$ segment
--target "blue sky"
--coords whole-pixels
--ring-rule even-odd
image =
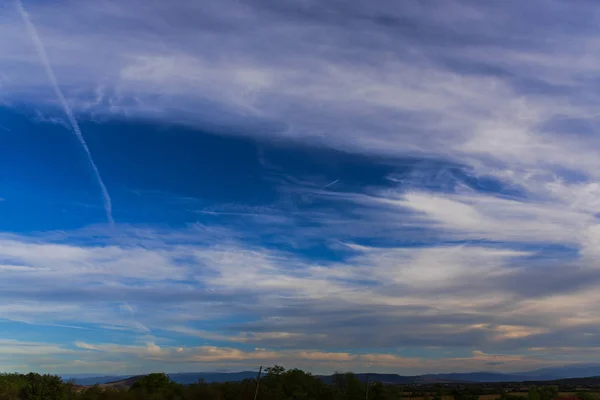
[[[38,371],[58,373],[135,373],[157,371],[247,370],[276,363],[317,372],[351,370],[411,373],[482,370],[514,371],[597,360],[600,349],[599,255],[600,169],[598,130],[599,5],[592,1],[404,2],[226,0],[210,1],[106,0],[94,2],[3,1],[0,8],[0,274],[0,371]]]

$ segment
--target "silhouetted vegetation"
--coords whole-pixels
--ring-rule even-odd
[[[253,400],[256,392],[258,400],[379,400],[553,400],[559,398],[560,386],[545,384],[510,383],[502,384],[435,384],[425,385],[415,384],[401,385],[383,384],[379,382],[366,383],[351,373],[336,373],[326,382],[317,377],[298,369],[285,369],[279,365],[266,369],[258,387],[256,379],[247,379],[240,382],[212,383],[202,382],[186,385],[173,383],[167,374],[157,373],[133,379],[130,387],[119,387],[110,384],[88,387],[78,386],[71,382],[64,382],[60,377],[49,375],[31,374],[0,374],[0,400]],[[569,398],[583,400],[600,400],[593,390],[583,388]]]

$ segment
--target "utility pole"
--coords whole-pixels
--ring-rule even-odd
[[[262,370],[262,366],[260,366],[259,371],[257,377],[257,381],[255,393],[254,400],[257,400],[258,393],[260,381],[261,374]]]
[[[367,372],[366,377],[366,392],[365,399],[368,400],[369,390],[369,375]]]

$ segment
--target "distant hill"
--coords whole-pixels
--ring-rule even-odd
[[[424,375],[423,378],[426,377],[433,383],[444,383],[440,381],[459,382],[483,383],[485,382],[518,382],[530,380],[533,378],[520,374],[508,374],[488,372],[473,372],[469,373],[458,373],[436,374]],[[555,378],[553,377],[547,377],[548,380]]]
[[[375,382],[375,381],[387,384],[417,384],[450,383],[501,382],[511,382],[529,380],[524,376],[509,375],[484,372],[477,373],[467,373],[433,374],[414,376],[404,376],[396,374],[360,373],[355,374],[360,381],[365,382],[368,374],[370,381]],[[169,374],[169,376],[174,382],[182,384],[191,384],[203,380],[206,382],[234,382],[246,379],[254,379],[258,372],[247,371],[233,373],[206,372],[194,373],[177,373]],[[75,378],[75,382],[80,385],[89,386],[96,384],[103,386],[120,387],[128,387],[140,379],[141,376],[123,376],[121,377],[88,377],[79,379]],[[317,375],[320,379],[326,383],[331,383],[334,375]]]
[[[371,382],[375,381],[387,384],[404,384],[413,383],[414,377],[403,376],[396,374],[374,374],[358,373],[354,375],[361,381],[365,382],[368,374]],[[330,385],[333,381],[333,375],[316,375],[324,382]]]
[[[470,373],[458,373],[436,374],[430,374],[414,376],[404,376],[396,374],[384,374],[372,373],[368,374],[370,381],[376,381],[389,384],[409,384],[462,383],[506,382],[517,382],[531,380],[528,376],[485,372],[474,372]],[[355,375],[362,381],[366,381],[367,373],[360,373]],[[323,381],[330,383],[333,376],[319,376]]]
[[[387,374],[369,373],[369,380],[392,384],[466,383],[544,381],[562,380],[574,378],[587,380],[594,379],[600,380],[600,364],[580,364],[576,365],[540,369],[532,371],[509,374],[490,372],[428,374],[413,376],[406,376],[395,374]],[[221,372],[175,373],[169,374],[170,378],[175,382],[182,384],[191,384],[203,380],[207,382],[232,382],[255,378],[257,373],[253,371],[233,372],[235,373]],[[71,375],[63,378],[73,378],[78,385],[90,386],[96,384],[131,385],[140,377],[124,376],[83,376]],[[318,377],[329,384],[332,379],[332,375],[323,375]],[[357,373],[357,377],[362,381],[366,380],[367,373]]]
[[[107,388],[113,388],[117,389],[122,388],[128,388],[130,387],[145,376],[146,375],[137,375],[139,376],[135,376],[115,381],[113,381],[101,384],[99,386]]]
[[[214,373],[209,372],[205,373],[177,373],[169,374],[169,377],[175,382],[182,384],[190,384],[198,382],[201,379],[207,382],[217,382],[215,383],[230,382],[241,381],[245,379],[256,378],[258,372],[244,371],[245,372],[227,373],[216,372]]]
[[[600,376],[594,376],[590,377],[570,378],[553,380],[547,381],[549,380],[544,380],[528,381],[526,382],[535,384],[540,383],[561,385],[584,386],[591,385],[596,386],[600,385]]]
[[[532,371],[517,374],[536,378],[544,378],[538,380],[559,379],[563,379],[585,377],[600,376],[600,364],[578,364],[574,365],[569,365],[556,367],[544,368]]]
[[[248,378],[255,378],[258,372],[247,371],[242,372],[231,373],[213,372],[187,373],[173,373],[168,375],[174,382],[182,384],[190,384],[198,382],[201,379],[207,382],[216,382],[216,383],[241,381]],[[63,377],[64,380],[73,379],[76,384],[83,386],[92,386],[97,384],[101,386],[124,387],[128,387],[132,385],[144,375],[134,376],[127,375],[123,376],[82,376],[72,375]]]
[[[122,380],[130,377],[130,375],[124,376],[97,376],[91,375],[89,376],[85,375],[73,375],[69,376],[64,376],[62,377],[64,381],[68,381],[72,379],[77,385],[86,386],[91,386],[97,384],[103,384],[116,381]]]

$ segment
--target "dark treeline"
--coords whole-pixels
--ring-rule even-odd
[[[258,385],[256,379],[247,379],[240,382],[212,383],[200,382],[189,385],[183,385],[172,382],[168,375],[160,373],[147,375],[138,379],[130,388],[115,388],[108,385],[88,387],[78,386],[71,382],[65,382],[59,377],[51,375],[29,374],[0,374],[0,400],[253,400],[258,387],[258,400],[408,400],[477,400],[481,392],[477,386],[464,385],[451,388],[435,385],[426,388],[413,386],[387,385],[377,382],[367,384],[360,381],[353,373],[338,373],[333,376],[330,383],[325,383],[320,379],[299,369],[286,370],[282,367],[276,366],[265,369],[265,374]],[[526,396],[517,396],[504,393],[498,395],[498,400],[555,400],[558,396],[557,388],[531,386]],[[578,396],[581,400],[595,400],[590,393],[583,393]]]
[[[69,382],[63,382],[60,377],[30,373],[26,375],[18,374],[10,374],[0,375],[0,400],[254,400],[258,382],[254,379],[247,379],[240,382],[213,383],[201,382],[189,385],[183,385],[172,382],[166,374],[149,374],[139,379],[129,388],[112,388],[107,385],[87,387],[81,387]],[[258,387],[257,400],[364,400],[366,396],[366,385],[350,373],[335,374],[331,384],[327,384],[313,375],[297,369],[286,370],[278,366],[266,369]],[[398,399],[402,397],[400,388],[375,383],[369,385],[369,400]]]

